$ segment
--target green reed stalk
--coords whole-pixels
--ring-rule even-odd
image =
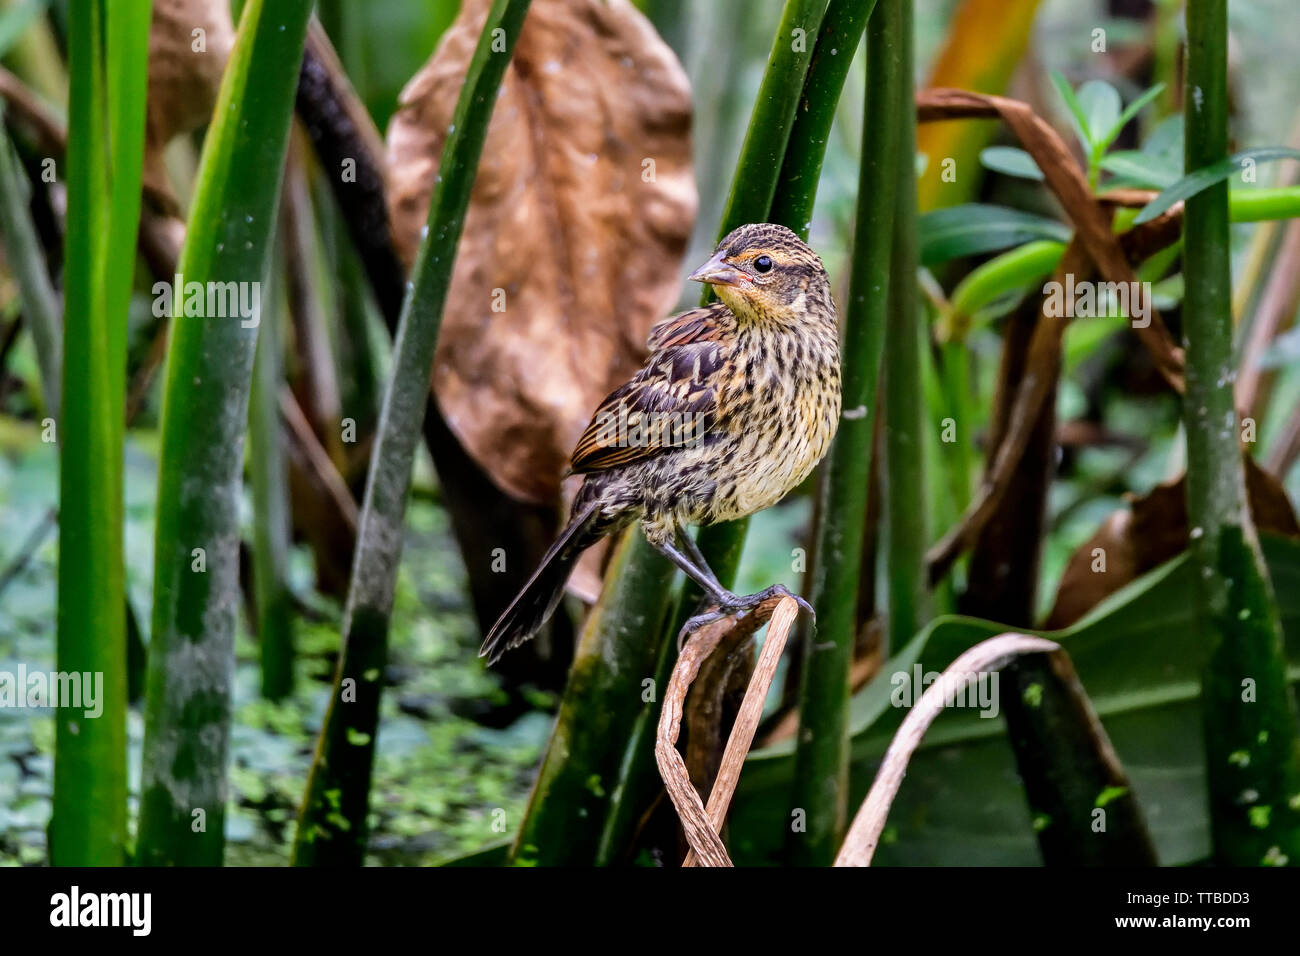
[[[439,165],[440,182],[430,201],[426,236],[417,254],[394,345],[392,374],[386,390],[372,454],[344,618],[342,649],[333,692],[309,777],[294,846],[295,865],[360,864],[364,855],[367,810],[389,624],[401,551],[402,531],[415,449],[427,400],[429,377],[452,269],[497,92],[529,6],[529,0],[494,0],[468,69]]]
[[[50,830],[50,859],[56,865],[121,865],[126,856],[126,668],[125,570],[123,555],[123,454],[126,324],[138,224],[143,145],[148,30],[151,10],[149,0],[123,0],[110,6],[84,0],[72,4],[69,20],[69,137],[66,164],[68,207],[65,247],[65,338],[59,430],[61,440],[57,670],[102,682],[99,716],[89,718],[81,708],[62,707],[57,711],[53,812]]]
[[[1246,504],[1240,445],[1233,399],[1230,246],[1228,184],[1222,181],[1186,201],[1184,222],[1184,271],[1186,290],[1183,309],[1187,375],[1184,409],[1188,465],[1187,509],[1194,555],[1202,573],[1201,618],[1215,648],[1204,674],[1202,699],[1213,847],[1216,860],[1225,865],[1300,863],[1300,746],[1295,700],[1287,683],[1278,610]],[[1189,0],[1186,13],[1188,38],[1185,97],[1185,169],[1196,171],[1228,156],[1227,0]]]
[[[288,137],[311,0],[246,0],[203,150],[187,232],[178,267],[184,286],[173,298],[173,314],[164,395],[155,552],[154,608],[148,671],[138,856],[148,864],[219,865],[222,859],[235,626],[240,600],[238,569],[240,500],[244,440],[255,347],[261,317],[210,313],[206,292],[232,282],[259,297],[268,268],[269,240],[274,231]]]
[[[786,835],[790,863],[829,866],[838,850],[846,824],[847,801],[849,674],[856,634],[857,602],[874,428],[876,393],[888,311],[900,149],[901,124],[892,119],[904,85],[901,48],[911,38],[898,32],[898,0],[883,0],[867,25],[867,71],[856,224],[848,300],[843,310],[845,331],[842,351],[844,415],[820,476],[811,600],[817,615],[815,637],[804,641],[795,775],[791,819],[801,822]]]

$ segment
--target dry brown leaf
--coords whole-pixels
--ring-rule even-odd
[[[570,452],[600,400],[640,366],[650,325],[673,308],[680,291],[679,271],[697,206],[690,152],[689,82],[672,52],[627,0],[534,0],[506,73],[485,144],[445,309],[433,374],[434,390],[449,425],[470,454],[504,491],[527,502],[555,502]],[[438,163],[460,88],[489,6],[487,0],[467,0],[430,61],[407,86],[388,132],[389,200],[395,245],[409,268],[419,243]],[[504,296],[504,312],[493,309],[494,299]]]
[[[145,180],[152,190],[167,193],[167,181],[162,155],[165,148],[175,137],[199,128],[208,122],[214,108],[222,75],[234,42],[234,32],[228,0],[154,0],[149,43],[148,100],[146,123]]]
[[[732,866],[719,835],[761,716],[764,702],[799,607],[790,597],[778,596],[766,599],[748,613],[736,614],[709,623],[691,633],[679,653],[668,683],[660,713],[655,746],[656,763],[691,850],[682,865]],[[692,783],[685,761],[676,746],[681,728],[686,698],[704,663],[724,645],[734,649],[768,622],[772,624],[727,741],[718,772],[710,789],[707,807]],[[684,628],[678,641],[688,634]]]
[[[1070,626],[1108,596],[1187,549],[1188,539],[1186,516],[1186,476],[1159,485],[1144,497],[1129,496],[1130,507],[1117,510],[1102,524],[1098,531],[1071,556],[1063,573],[1054,605],[1043,628],[1053,630]],[[1300,525],[1282,484],[1248,456],[1244,456],[1247,489],[1252,517],[1257,529],[1291,537],[1300,536]],[[1105,573],[1093,572],[1094,549],[1104,549]]]

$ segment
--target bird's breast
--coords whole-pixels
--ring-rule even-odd
[[[832,334],[778,336],[750,343],[738,353],[724,426],[729,436],[720,452],[729,458],[715,498],[713,520],[734,520],[771,506],[802,482],[826,453],[837,426],[840,413],[840,364],[837,338]]]

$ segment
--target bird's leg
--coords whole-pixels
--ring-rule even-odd
[[[732,610],[751,608],[774,596],[791,597],[815,619],[815,613],[810,604],[798,595],[791,592],[783,585],[773,585],[759,592],[745,596],[737,596],[723,588],[712,571],[695,541],[683,531],[679,531],[678,539],[683,549],[691,558],[708,576],[717,589],[730,595]]]
[[[720,593],[725,593],[735,597],[731,592],[721,585],[695,540],[683,530],[679,529],[676,534],[677,540],[681,548],[707,578],[715,590]]]
[[[792,593],[782,585],[775,585],[751,595],[739,596],[721,585],[696,543],[684,532],[679,529],[674,536],[681,549],[666,541],[653,545],[663,554],[700,586],[705,593],[704,603],[711,601],[716,605],[692,616],[684,624],[679,637],[679,650],[684,636],[692,633],[702,627],[738,611],[751,609],[772,596],[790,596],[804,609],[813,614],[811,606],[799,596]]]
[[[679,635],[679,651],[685,636],[746,606],[744,600],[722,586],[705,561],[700,560],[698,564],[680,550],[670,540],[662,540],[651,544],[679,568],[706,593],[706,601],[711,600],[716,606],[693,616],[686,621]],[[699,554],[692,541],[686,548]],[[679,531],[674,537],[685,538]]]
[[[693,538],[680,527],[676,532],[676,539],[704,579],[691,575],[706,593],[701,602],[698,612],[686,621],[679,635],[678,649],[680,650],[685,636],[714,621],[721,619],[741,607],[744,601],[720,583]],[[708,609],[710,600],[717,606]]]
[[[815,616],[812,608],[804,599],[778,584],[750,595],[739,596],[721,585],[694,541],[679,530],[674,536],[681,545],[681,550],[671,541],[663,540],[651,544],[705,591],[706,601],[711,600],[716,606],[693,616],[686,621],[679,636],[679,650],[682,638],[708,624],[741,610],[752,609],[772,596],[792,597],[802,608]]]
[[[719,609],[726,608],[734,610],[744,606],[742,600],[721,585],[705,563],[700,567],[669,541],[662,541],[652,544],[655,548],[701,587],[711,599],[719,605]]]

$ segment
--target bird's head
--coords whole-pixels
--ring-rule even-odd
[[[809,314],[819,317],[834,316],[828,277],[818,255],[792,231],[781,224],[759,223],[737,227],[721,241],[712,257],[691,275],[689,279],[712,285],[722,302],[741,319],[793,322]]]

